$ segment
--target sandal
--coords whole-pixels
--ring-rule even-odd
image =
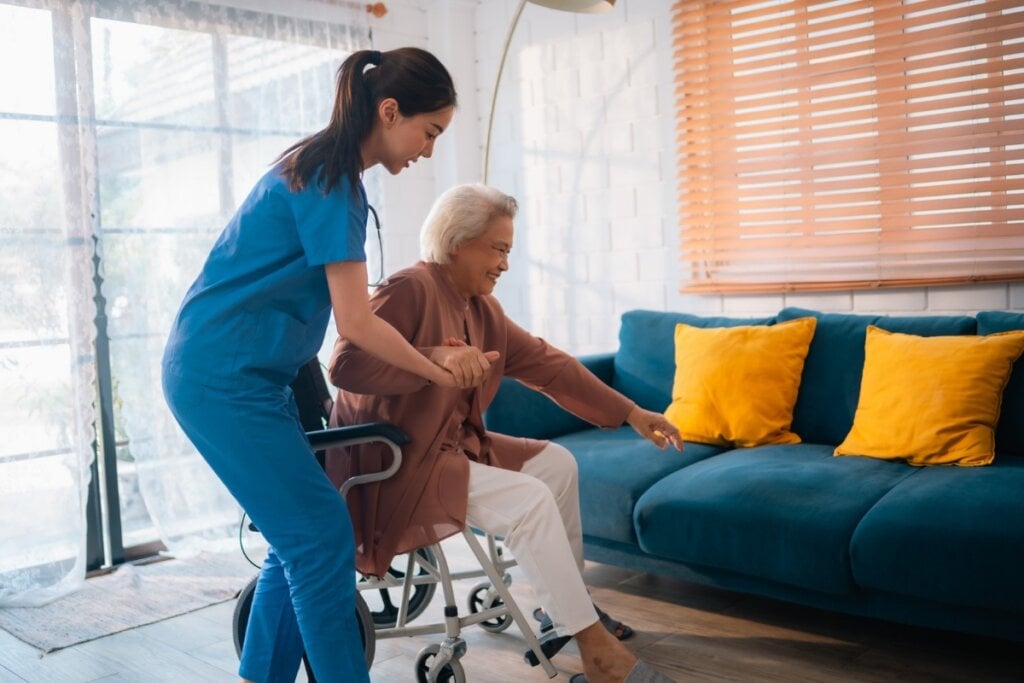
[[[620,641],[626,640],[630,638],[634,635],[634,630],[629,626],[613,618],[601,609],[595,604],[594,606],[600,621],[605,627],[607,631],[613,635]]]
[[[600,621],[607,631],[621,641],[631,638],[634,634],[634,630],[629,626],[613,618],[601,609],[595,603],[594,607],[598,615]],[[540,629],[541,633],[545,633],[554,627],[550,618],[543,609],[538,607],[533,612],[533,616],[540,624]]]
[[[622,683],[674,683],[672,680],[652,667],[642,660],[637,661]],[[574,674],[570,679],[570,683],[587,683],[586,675],[582,673]]]

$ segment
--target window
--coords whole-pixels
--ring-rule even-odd
[[[5,273],[0,285],[0,532],[0,601],[30,585],[57,589],[85,565],[82,543],[88,518],[91,566],[120,561],[124,547],[162,539],[183,548],[190,543],[233,539],[238,531],[238,507],[177,428],[161,397],[159,363],[170,322],[218,233],[253,184],[285,147],[325,125],[333,105],[335,70],[348,53],[369,43],[364,11],[330,9],[360,21],[311,21],[180,0],[125,3],[0,1],[0,157],[0,255]]]
[[[843,289],[1024,279],[1024,2],[913,0],[801,2],[781,0],[765,2],[676,2],[674,24],[681,241],[684,261],[690,266],[684,292],[754,292]]]

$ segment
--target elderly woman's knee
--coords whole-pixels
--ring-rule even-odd
[[[556,490],[562,490],[567,486],[578,486],[578,464],[576,459],[568,449],[551,441],[539,457],[543,457],[545,461],[544,465],[552,474]]]
[[[558,467],[567,471],[574,472],[578,472],[578,464],[574,455],[565,447],[557,443],[551,442],[548,447],[550,454],[555,457],[558,463]]]

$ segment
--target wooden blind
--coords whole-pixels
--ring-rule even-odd
[[[802,2],[792,1],[692,1],[678,1],[673,8],[679,202],[686,292],[754,292],[843,289],[1024,279],[1024,2],[912,0]]]

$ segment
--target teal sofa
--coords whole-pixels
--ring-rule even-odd
[[[859,393],[867,325],[923,336],[984,334],[1024,328],[1024,313],[983,312],[975,316],[928,316],[908,317],[835,314],[787,307],[771,318],[739,319],[637,310],[626,313],[621,320],[620,347],[617,353],[580,358],[597,376],[647,409],[662,411],[669,405],[674,368],[673,336],[676,323],[705,327],[775,323],[812,314],[819,321],[805,364],[792,427],[803,443],[732,450],[690,442],[683,452],[659,451],[627,427],[611,430],[595,429],[539,394],[507,378],[485,417],[489,429],[504,433],[553,440],[567,447],[578,460],[586,556],[591,560],[836,611],[916,625],[1024,641],[1024,359],[1018,361],[1004,395],[994,464],[983,467],[913,467],[903,463],[859,457],[833,457],[833,450],[851,427]]]

